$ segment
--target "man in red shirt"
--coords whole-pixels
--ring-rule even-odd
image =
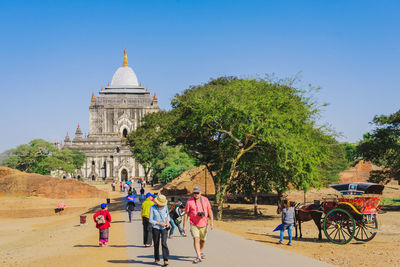
[[[97,211],[93,216],[93,218],[96,224],[96,228],[100,229],[99,230],[99,246],[104,247],[106,247],[109,240],[109,231],[111,219],[111,216],[107,208],[108,203],[102,203],[101,206],[101,210]]]
[[[187,218],[190,217],[190,231],[194,240],[194,247],[197,257],[192,263],[200,263],[205,257],[203,250],[205,243],[207,234],[208,218],[209,216],[210,220],[210,228],[213,229],[213,214],[210,203],[207,197],[201,196],[201,186],[195,186],[193,190],[193,196],[186,203],[184,219],[183,224],[183,230],[186,235],[186,226]]]

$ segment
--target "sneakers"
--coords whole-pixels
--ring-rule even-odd
[[[284,242],[280,241],[276,243],[279,245],[282,245],[283,243]]]
[[[290,246],[293,244],[289,243],[286,245]]]

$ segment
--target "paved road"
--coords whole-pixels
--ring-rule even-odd
[[[248,266],[256,267],[261,266],[291,266],[302,267],[333,266],[328,264],[300,255],[281,249],[243,238],[221,230],[215,229],[209,232],[204,252],[207,258],[198,266],[206,267],[223,266],[239,267]],[[137,200],[137,211],[134,212],[132,223],[126,223],[125,228],[127,236],[129,260],[125,263],[131,263],[137,267],[139,263],[145,266],[154,266],[153,247],[147,248],[143,247],[143,237],[141,220],[140,215],[140,204]],[[189,230],[188,237],[180,237],[176,228],[173,239],[168,239],[168,244],[170,252],[169,266],[173,267],[188,266],[193,266],[192,261],[195,255]],[[126,213],[126,221],[128,221],[128,217]]]

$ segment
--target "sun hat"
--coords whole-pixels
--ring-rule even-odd
[[[160,206],[164,206],[167,205],[168,201],[166,197],[164,195],[160,195],[154,200],[155,204],[156,204]]]
[[[102,203],[101,206],[102,210],[103,209],[109,204],[107,203]]]
[[[201,193],[201,187],[199,186],[195,186],[193,189],[193,193]]]

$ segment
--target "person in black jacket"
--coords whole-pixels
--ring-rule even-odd
[[[126,205],[126,209],[128,213],[129,218],[129,222],[133,221],[132,220],[132,213],[135,209],[135,205],[134,200],[136,195],[130,195],[126,198],[133,198],[133,201],[129,200],[128,200]]]

